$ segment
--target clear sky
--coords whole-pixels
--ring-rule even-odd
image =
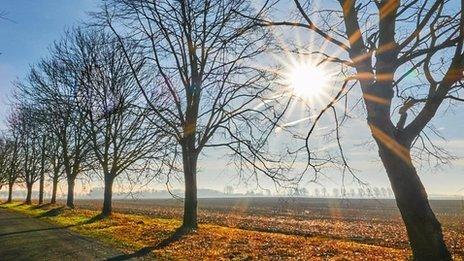
[[[47,54],[47,48],[54,40],[58,39],[63,30],[86,18],[86,12],[95,8],[97,1],[91,0],[1,0],[0,10],[6,13],[7,20],[0,20],[0,65],[0,114],[3,119],[7,111],[8,97],[11,93],[12,81],[21,76],[27,71],[29,65],[37,60],[41,57]]]
[[[8,111],[9,98],[13,89],[11,82],[25,74],[29,65],[47,54],[47,48],[53,41],[58,39],[64,30],[87,18],[86,12],[94,10],[97,6],[98,1],[92,0],[1,0],[0,11],[6,11],[8,20],[0,20],[0,83],[0,120],[4,121]],[[353,165],[363,179],[369,182],[374,186],[388,186],[388,180],[379,160],[376,149],[368,149],[354,145],[370,140],[370,136],[362,118],[344,131],[343,136],[348,142],[346,151]],[[430,194],[446,194],[450,195],[463,194],[464,182],[464,160],[458,158],[452,165],[428,170],[422,170],[422,179]],[[234,185],[238,182],[234,177],[234,170],[225,166],[225,159],[212,158],[207,151],[200,159],[199,187],[221,190],[228,184]],[[464,157],[464,133],[463,106],[461,106],[434,121],[434,124],[448,140],[447,146],[452,153],[459,157]],[[335,173],[324,181],[328,187],[335,187],[340,185],[339,173]],[[314,185],[306,185],[310,191],[318,186]],[[264,181],[265,186],[273,187],[270,182]]]

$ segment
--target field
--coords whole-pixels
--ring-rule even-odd
[[[56,205],[25,205],[18,202],[10,204],[0,204],[1,208],[9,208],[70,229],[87,236],[99,239],[126,253],[122,258],[138,257],[144,259],[177,260],[192,260],[196,259],[211,260],[280,260],[284,259],[297,260],[407,260],[410,256],[404,228],[393,200],[355,200],[284,198],[239,198],[235,199],[199,199],[199,230],[172,242],[175,229],[181,225],[182,202],[173,199],[167,200],[115,200],[114,205],[115,213],[109,218],[99,219],[100,200],[78,200],[76,209],[64,208],[62,202]],[[464,260],[464,209],[462,201],[431,201],[432,206],[443,225],[446,241],[456,260]]]
[[[296,236],[326,238],[409,251],[405,229],[401,220],[400,215],[393,200],[357,199],[320,199],[298,198],[238,198],[234,199],[199,199],[199,219],[201,223],[254,231],[269,232]],[[431,204],[442,224],[447,244],[455,257],[464,257],[464,202],[455,200],[432,200]],[[167,200],[116,200],[113,207],[117,212],[142,214],[157,218],[180,219],[182,212],[182,202],[174,199]],[[78,200],[77,205],[82,208],[98,210],[100,206],[100,200]]]

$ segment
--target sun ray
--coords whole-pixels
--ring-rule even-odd
[[[332,80],[332,74],[326,70],[324,67],[316,65],[312,60],[298,60],[292,59],[287,69],[283,74],[284,78],[283,81],[285,85],[289,87],[292,92],[298,97],[311,103],[318,102],[327,95],[326,93]]]

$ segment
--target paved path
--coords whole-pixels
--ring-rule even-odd
[[[102,260],[122,254],[120,252],[105,246],[97,241],[79,235],[64,228],[55,226],[41,220],[8,210],[0,208],[0,260]]]

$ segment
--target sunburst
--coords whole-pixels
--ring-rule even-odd
[[[286,84],[292,90],[294,94],[301,98],[306,100],[313,101],[321,98],[326,95],[327,90],[330,86],[331,78],[331,74],[321,66],[319,66],[310,61],[299,61],[291,64],[284,75]]]

